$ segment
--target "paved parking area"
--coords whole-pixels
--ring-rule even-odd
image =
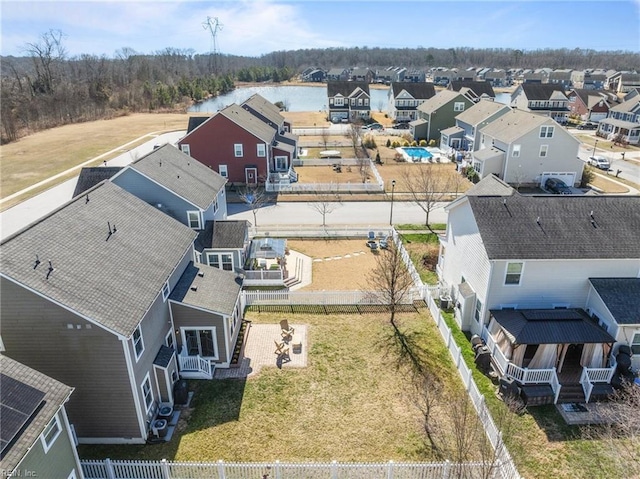
[[[250,323],[245,342],[243,354],[238,367],[231,367],[227,369],[216,369],[214,379],[241,378],[251,377],[258,374],[263,367],[277,367],[281,369],[296,368],[302,368],[307,366],[307,352],[308,348],[307,337],[307,325],[289,323],[294,329],[293,339],[288,343],[289,351],[288,360],[275,354],[276,346],[275,341],[281,342],[281,329],[279,324],[256,324]],[[293,353],[293,345],[299,343],[303,344],[300,353]]]

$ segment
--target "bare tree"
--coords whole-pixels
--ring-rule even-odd
[[[370,176],[371,169],[370,168],[370,160],[365,157],[357,157],[357,163],[358,171],[361,177],[362,183],[366,183]]]
[[[239,189],[238,194],[239,198],[246,204],[248,205],[252,212],[254,220],[254,227],[257,227],[257,213],[259,209],[269,203],[269,196],[264,189],[256,186],[248,186]]]
[[[62,42],[64,34],[59,30],[50,30],[42,35],[37,43],[26,43],[25,50],[32,59],[36,75],[35,79],[31,80],[31,86],[34,94],[40,93],[47,94],[53,94],[59,77],[59,73],[60,63],[66,58],[66,50]]]
[[[586,426],[582,428],[582,435],[585,439],[598,441],[604,446],[592,455],[591,460],[595,461],[605,469],[613,470],[609,477],[634,478],[640,477],[640,461],[638,461],[638,453],[640,449],[640,387],[627,382],[624,387],[616,391],[607,403],[599,403],[598,413],[603,423]]]
[[[406,168],[403,172],[402,177],[405,187],[409,193],[412,201],[424,211],[426,215],[425,225],[429,228],[429,220],[430,212],[436,208],[438,202],[441,202],[446,196],[450,188],[449,181],[442,178],[442,175],[437,175],[437,165],[421,165],[420,168]]]
[[[328,148],[328,144],[330,136],[329,129],[327,128],[321,128],[320,133],[321,144],[322,144],[324,149],[326,150]]]
[[[354,154],[357,158],[357,149],[360,142],[361,132],[361,128],[362,124],[361,121],[354,121],[349,124],[349,127],[345,135],[350,141],[354,150]]]
[[[341,197],[337,193],[331,192],[322,192],[315,194],[316,200],[308,203],[311,208],[322,215],[322,226],[326,227],[326,216],[334,211],[342,205]]]

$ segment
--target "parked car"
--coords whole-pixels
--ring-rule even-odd
[[[410,126],[408,122],[400,122],[402,123],[397,123],[394,127],[395,129],[399,129],[404,130],[410,129]]]
[[[600,169],[607,171],[610,169],[610,162],[605,157],[601,156],[590,156],[588,162],[589,165],[594,166]]]
[[[593,130],[597,129],[598,125],[594,123],[590,122],[584,122],[586,123],[582,123],[577,126],[577,129],[584,130]]]
[[[370,123],[372,124],[364,125],[362,128],[363,130],[380,131],[384,130],[384,126],[382,124],[378,123]]]
[[[569,186],[563,181],[557,178],[548,178],[545,182],[545,189],[555,194],[571,194],[571,190]]]

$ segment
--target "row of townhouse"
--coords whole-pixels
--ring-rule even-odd
[[[456,320],[463,330],[483,337],[491,349],[495,365],[502,374],[517,381],[524,390],[544,384],[547,390],[546,399],[551,402],[570,400],[580,402],[611,391],[611,384],[621,380],[616,367],[616,357],[621,345],[630,350],[632,371],[640,371],[640,243],[636,240],[640,226],[640,196],[522,195],[494,175],[489,175],[458,199],[446,206],[448,216],[446,233],[441,239],[438,271],[441,293],[452,298]]]
[[[80,443],[144,443],[148,438],[161,406],[175,403],[174,386],[180,378],[212,378],[215,368],[229,368],[242,319],[240,300],[243,267],[249,244],[247,222],[226,221],[225,178],[171,145],[164,145],[120,170],[106,172],[114,176],[93,185],[101,176],[92,171],[80,179],[76,196],[57,210],[10,236],[0,244],[0,275],[2,322],[0,336],[4,355],[75,389],[72,397],[65,398],[69,420]]]

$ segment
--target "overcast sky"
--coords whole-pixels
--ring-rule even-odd
[[[212,33],[203,27],[209,17],[218,19],[222,26],[216,37],[217,49],[224,54],[255,56],[279,50],[337,47],[428,47],[445,48],[458,47],[535,49],[556,48],[640,51],[640,0],[616,1],[468,1],[323,0],[145,1],[52,1],[0,0],[1,26],[1,55],[23,55],[26,42],[37,42],[41,34],[53,29],[64,33],[64,44],[70,57],[86,53],[113,57],[117,50],[127,46],[140,53],[154,53],[166,48],[191,49],[196,53],[205,53],[213,50]]]

